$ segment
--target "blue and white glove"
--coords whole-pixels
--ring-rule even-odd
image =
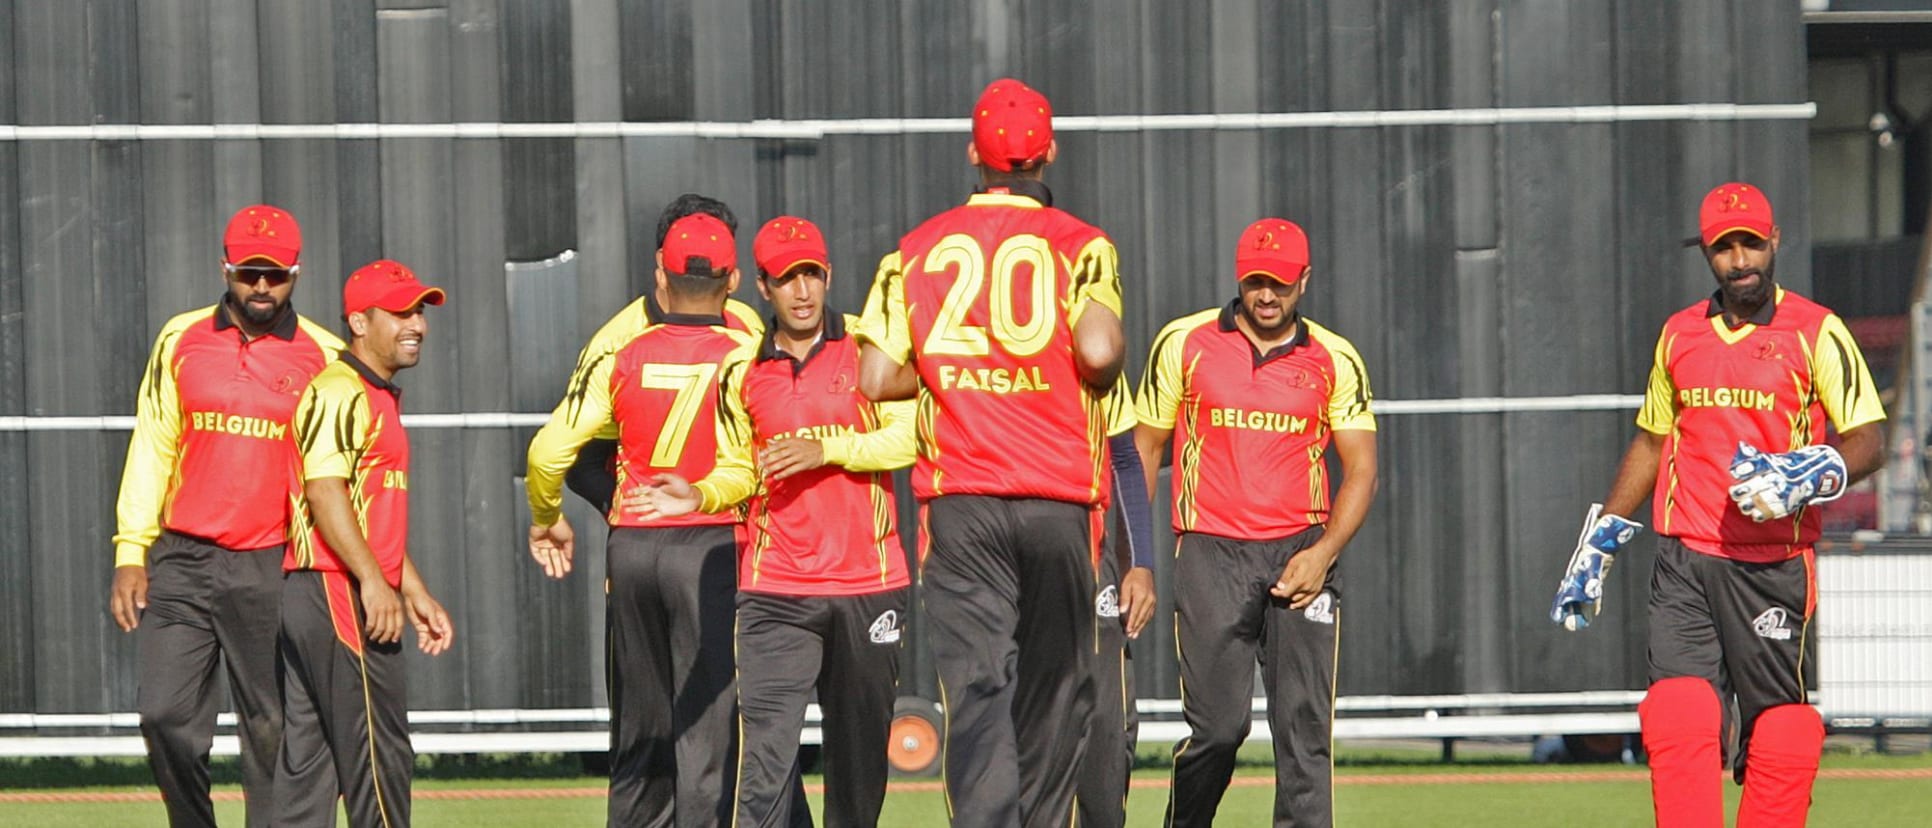
[[[1602,504],[1593,504],[1587,515],[1575,549],[1561,581],[1551,608],[1550,619],[1572,632],[1587,627],[1591,617],[1601,611],[1604,583],[1616,553],[1642,529],[1642,525],[1615,515],[1602,514]]]
[[[1848,475],[1846,464],[1839,452],[1827,445],[1817,445],[1777,454],[1764,453],[1741,441],[1730,465],[1730,475],[1738,482],[1729,489],[1730,497],[1744,515],[1758,522],[1785,518],[1807,505],[1827,502],[1838,498],[1845,491]]]

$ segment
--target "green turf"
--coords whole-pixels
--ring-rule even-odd
[[[1470,784],[1340,785],[1336,792],[1337,824],[1381,828],[1467,824],[1521,826],[1562,825],[1577,828],[1618,828],[1651,824],[1648,785],[1642,778],[1612,782],[1484,783],[1479,777],[1496,772],[1634,771],[1619,765],[1537,766],[1500,756],[1450,764],[1418,760],[1401,750],[1343,751],[1339,775],[1464,773],[1472,776]],[[1815,828],[1886,828],[1923,825],[1932,807],[1932,785],[1923,779],[1825,779],[1818,782],[1809,824]],[[542,828],[602,824],[604,801],[600,798],[521,800],[440,800],[417,798],[413,824],[428,827],[481,825]],[[0,804],[0,826],[148,826],[165,822],[159,802],[126,804]],[[897,790],[888,795],[881,825],[915,828],[944,825],[944,799],[939,792]],[[417,791],[603,786],[599,777],[421,779]],[[1271,786],[1232,786],[1224,800],[1217,823],[1239,826],[1268,824],[1272,807]],[[1836,755],[1826,757],[1826,769],[1891,769],[1932,767],[1932,756]],[[1168,791],[1156,786],[1132,790],[1129,803],[1131,826],[1158,826]],[[217,803],[217,814],[224,824],[239,824],[243,813],[240,803]],[[1270,768],[1249,762],[1237,774],[1252,779],[1267,779]],[[1134,774],[1140,780],[1165,781],[1167,769],[1147,766]],[[1725,786],[1734,814],[1738,788]],[[144,787],[114,786],[87,790],[152,790]],[[39,790],[76,791],[76,787]]]

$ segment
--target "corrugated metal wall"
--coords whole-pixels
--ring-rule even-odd
[[[1802,100],[1805,68],[1798,4],[1713,0],[1215,2],[987,0],[968,3],[782,2],[778,0],[150,0],[0,1],[0,122],[20,125],[233,123],[650,121],[962,116],[986,80],[1014,73],[1050,94],[1060,114],[1272,112]],[[425,363],[402,377],[412,412],[546,410],[578,344],[649,274],[656,211],[677,193],[697,189],[729,200],[748,229],[780,211],[806,215],[826,226],[837,270],[832,301],[855,310],[874,263],[912,223],[961,199],[971,183],[962,134],[834,136],[818,141],[670,138],[0,141],[0,415],[130,414],[139,364],[163,319],[216,297],[219,224],[233,208],[261,199],[293,210],[308,240],[297,306],[319,321],[338,317],[340,273],[379,255],[402,259],[453,291],[435,315]],[[1786,231],[1782,281],[1808,288],[1806,125],[1787,120],[1066,133],[1052,180],[1059,203],[1110,231],[1123,253],[1130,339],[1138,353],[1162,321],[1230,298],[1231,243],[1251,218],[1284,214],[1309,229],[1317,259],[1308,312],[1356,342],[1384,399],[1638,392],[1661,319],[1709,289],[1698,258],[1680,248],[1703,190],[1737,175],[1773,193]],[[1348,555],[1342,693],[1390,693],[1640,687],[1647,545],[1617,568],[1608,618],[1584,636],[1558,635],[1543,614],[1584,505],[1604,491],[1631,427],[1626,412],[1385,416],[1382,496]],[[575,706],[601,701],[599,562],[562,585],[543,581],[522,550],[519,480],[527,429],[417,430],[413,552],[459,618],[458,649],[412,673],[415,707]],[[113,507],[126,433],[0,431],[0,711],[131,710],[135,647],[105,617]],[[1165,612],[1155,639],[1136,653],[1149,695],[1173,693]],[[535,268],[522,291],[505,262],[547,259],[569,248],[575,269]]]

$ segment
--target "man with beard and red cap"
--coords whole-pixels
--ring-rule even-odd
[[[287,432],[301,392],[344,346],[336,336],[296,313],[289,302],[300,270],[301,232],[293,216],[271,205],[254,205],[232,215],[223,238],[224,293],[216,304],[175,316],[163,326],[145,368],[118,501],[111,611],[123,631],[137,631],[140,671],[137,705],[152,767],[173,826],[213,826],[208,757],[221,701],[214,682],[223,662],[237,717],[248,825],[269,825],[273,768],[283,725],[276,670],[276,639],[282,583],[281,564],[289,517],[286,486],[297,460]]]
[[[1642,528],[1630,519],[1648,496],[1659,541],[1648,606],[1649,689],[1638,711],[1649,758],[1657,825],[1683,828],[1724,825],[1720,771],[1728,732],[1739,737],[1729,765],[1744,788],[1737,819],[1738,826],[1803,826],[1822,747],[1823,723],[1806,698],[1812,618],[1817,602],[1813,548],[1822,524],[1819,507],[1883,465],[1883,410],[1865,360],[1843,321],[1831,311],[1776,284],[1773,269],[1781,235],[1764,192],[1734,181],[1708,192],[1699,213],[1700,249],[1717,283],[1716,292],[1669,317],[1657,342],[1637,434],[1625,453],[1608,498],[1591,516],[1551,609],[1552,620],[1572,630],[1584,628],[1602,600],[1602,579],[1612,556]]]
[[[1191,735],[1175,747],[1167,825],[1211,825],[1252,722],[1250,677],[1259,662],[1275,752],[1275,826],[1332,826],[1332,733],[1342,590],[1335,562],[1363,523],[1378,485],[1377,437],[1369,379],[1362,358],[1348,340],[1300,312],[1313,273],[1307,237],[1298,225],[1280,218],[1263,218],[1242,232],[1233,255],[1240,293],[1232,302],[1171,321],[1156,336],[1139,393],[1137,439],[1151,491],[1161,452],[1172,440],[1175,622],[1184,714]],[[1332,448],[1344,478],[1338,486],[1330,479],[1326,457]]]

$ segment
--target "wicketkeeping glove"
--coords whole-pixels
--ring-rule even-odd
[[[1587,515],[1575,549],[1561,581],[1551,608],[1550,619],[1572,631],[1583,629],[1601,609],[1604,581],[1614,561],[1614,555],[1642,529],[1642,525],[1615,515],[1602,514],[1602,504],[1593,504]]]
[[[1804,506],[1831,501],[1843,495],[1848,477],[1846,464],[1839,452],[1827,445],[1810,446],[1789,452],[1772,454],[1762,452],[1741,441],[1730,465],[1730,475],[1738,482],[1729,489],[1730,496],[1743,514],[1758,522],[1785,518]]]

